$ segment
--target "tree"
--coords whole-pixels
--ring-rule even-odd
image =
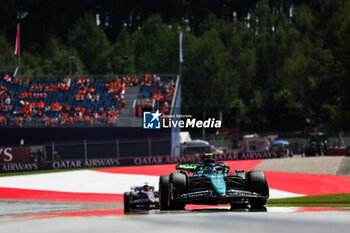
[[[69,50],[63,45],[59,43],[55,37],[51,37],[44,52],[44,58],[42,66],[44,74],[66,75],[70,73],[70,62],[69,58],[71,55]],[[72,59],[71,63],[72,67],[72,74],[80,74],[84,73],[84,65],[76,52],[73,48],[72,53]]]
[[[119,74],[132,74],[136,72],[135,67],[135,59],[134,54],[131,47],[131,42],[130,37],[125,28],[124,28],[122,32],[120,34],[116,42],[111,46],[111,50],[112,52],[110,57],[111,61],[112,67],[113,72]]]
[[[0,54],[1,52],[0,61],[0,66],[9,67],[9,66],[13,66],[13,67],[17,66],[17,57],[13,54],[14,47],[9,44],[5,39],[3,35],[0,35]],[[15,70],[10,70],[13,71]]]
[[[228,54],[216,30],[212,29],[196,40],[192,37],[185,37],[184,41],[190,40],[189,43],[187,41],[184,46],[190,44],[189,49],[185,54],[185,60],[183,72],[183,77],[182,81],[183,85],[183,101],[184,109],[191,110],[191,112],[195,112],[197,116],[202,117],[202,113],[205,109],[207,116],[213,117],[217,116],[217,110],[224,110],[224,114],[228,115],[227,120],[236,121],[241,116],[227,114],[229,113],[238,106],[241,107],[236,100],[237,94],[237,77],[231,75],[228,71],[229,63]]]
[[[83,17],[78,20],[74,25],[72,30],[70,34],[70,38],[72,41],[73,46],[77,51],[79,56],[82,60],[89,74],[100,74],[107,73],[112,71],[112,67],[110,59],[111,54],[110,43],[103,29],[98,27],[94,18],[91,14],[85,13]]]
[[[136,67],[137,71],[141,72],[152,73],[173,73],[177,72],[178,68],[178,31],[171,28],[163,23],[162,19],[159,15],[155,15],[150,17],[144,22],[140,31],[136,31],[133,35],[133,47],[135,55],[135,59]]]

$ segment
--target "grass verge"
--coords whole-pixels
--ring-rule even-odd
[[[267,203],[268,208],[269,207],[350,207],[350,193],[346,193],[342,194],[322,195],[309,196],[292,198],[274,199],[269,199]]]

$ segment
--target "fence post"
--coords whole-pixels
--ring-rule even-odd
[[[117,137],[116,142],[116,155],[118,160],[120,156],[119,152],[120,154],[119,149],[119,140]]]
[[[150,158],[152,156],[151,151],[151,139],[152,138],[148,137],[148,144],[149,154]]]
[[[86,161],[88,159],[87,152],[87,143],[85,139],[84,142],[84,156]]]
[[[52,142],[52,161],[55,161],[55,157],[54,159],[55,155],[55,145],[53,140]]]

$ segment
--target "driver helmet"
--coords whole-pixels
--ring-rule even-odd
[[[214,170],[212,166],[209,165],[205,167],[204,170],[205,173],[213,173]]]

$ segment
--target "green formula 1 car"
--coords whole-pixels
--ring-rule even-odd
[[[250,205],[253,209],[263,208],[269,197],[269,188],[263,171],[249,171],[244,174],[244,170],[236,170],[235,173],[229,174],[230,168],[226,163],[216,162],[211,156],[203,160],[203,162],[194,164],[178,164],[176,167],[177,172],[161,176],[159,182],[159,186],[160,210],[183,210],[186,204],[203,204],[208,205],[231,204],[232,208],[241,207]]]

